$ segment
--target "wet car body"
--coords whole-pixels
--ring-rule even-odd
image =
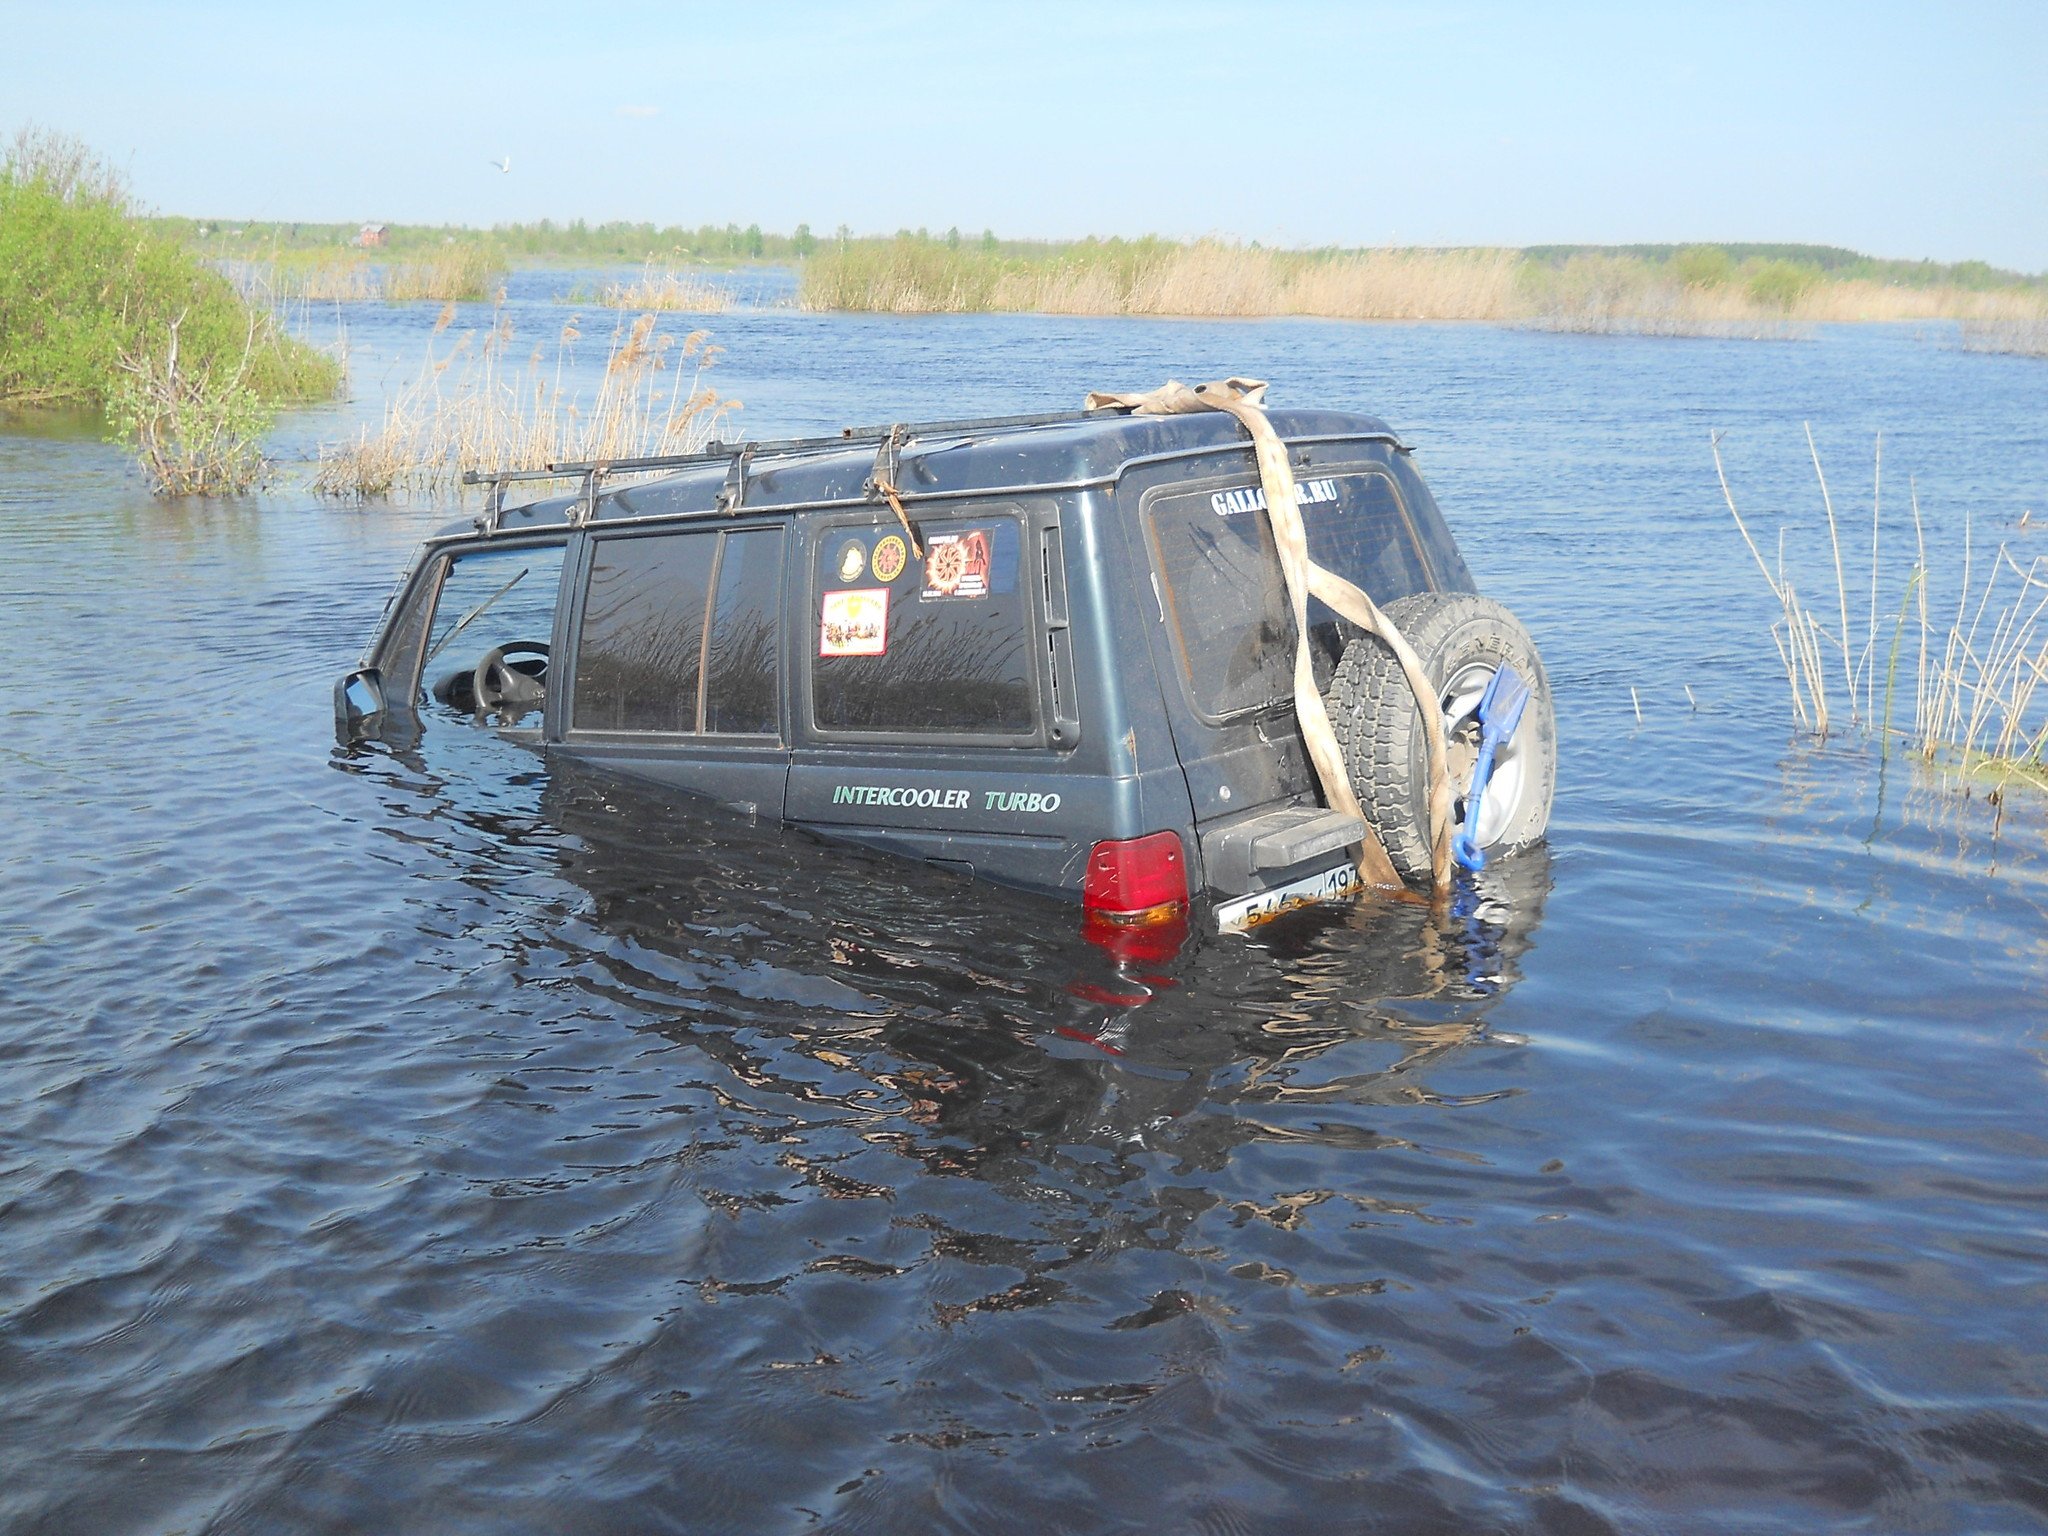
[[[829,439],[716,447],[688,458],[554,468],[583,476],[581,491],[508,508],[501,476],[484,517],[448,528],[423,545],[358,668],[337,684],[337,726],[345,738],[402,735],[463,714],[539,748],[824,834],[1122,913],[1173,887],[1230,922],[1281,903],[1274,893],[1343,891],[1360,824],[1322,806],[1291,708],[1294,636],[1248,438],[1227,416],[1089,414],[885,427]],[[1471,592],[1473,582],[1437,507],[1397,437],[1377,418],[1335,411],[1279,410],[1314,556],[1385,604],[1418,591]],[[1356,632],[1316,604],[1310,619],[1320,680]]]

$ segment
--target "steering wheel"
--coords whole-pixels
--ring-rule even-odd
[[[494,710],[517,714],[545,702],[545,678],[551,650],[546,642],[516,640],[493,647],[480,658],[472,674],[471,685],[475,711],[479,716]]]

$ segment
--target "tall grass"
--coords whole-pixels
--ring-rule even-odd
[[[1799,334],[1800,325],[1792,313],[1802,289],[1780,277],[1755,284],[1736,282],[1734,273],[1690,274],[1622,256],[1574,255],[1557,268],[1529,263],[1518,274],[1519,313],[1505,317],[1531,329],[1578,333],[1775,338]]]
[[[218,268],[250,302],[276,305],[368,301],[381,296],[380,273],[365,253],[342,250],[282,252],[258,259],[236,259],[217,262]]]
[[[912,313],[998,311],[1212,317],[1301,315],[1351,319],[1479,320],[1555,331],[1781,337],[1827,321],[1947,318],[2001,321],[2039,315],[2044,293],[2017,278],[2001,287],[1898,283],[1835,273],[1781,256],[1734,256],[1722,247],[1681,247],[1659,257],[1627,253],[1567,252],[1552,260],[1500,248],[1386,248],[1345,251],[1279,251],[1217,241],[1109,240],[1019,249],[899,236],[893,241],[851,241],[823,249],[802,270],[798,302],[808,309]]]
[[[701,329],[682,336],[657,332],[657,316],[648,313],[614,328],[601,385],[587,402],[568,385],[580,332],[574,319],[561,329],[551,355],[536,346],[521,363],[513,357],[514,332],[503,316],[485,333],[467,332],[445,347],[430,349],[418,375],[387,402],[376,427],[364,426],[352,440],[322,446],[313,484],[319,494],[359,499],[405,490],[446,491],[466,468],[538,468],[554,463],[691,452],[708,442],[740,402],[719,396],[707,382],[719,352]],[[436,332],[443,335],[455,311],[451,301]]]
[[[1960,320],[1966,332],[1974,324],[2002,322],[2044,314],[2044,295],[2030,290],[1986,290],[1944,286],[1914,287],[1862,279],[1840,279],[1818,284],[1801,297],[1798,307],[1804,317],[1829,322]]]
[[[1516,257],[1506,251],[1368,251],[1324,254],[1274,251],[1207,240],[1183,246],[1157,240],[1084,242],[1048,254],[1020,256],[980,247],[903,239],[888,243],[864,242],[814,257],[802,274],[799,301],[805,309],[872,310],[901,313],[1011,311],[1088,315],[1202,316],[1321,315],[1342,318],[1504,318],[1511,306]]]
[[[798,301],[801,308],[824,311],[870,311],[890,313],[934,313],[986,311],[1001,307],[994,302],[995,288],[1007,265],[999,258],[930,242],[898,241],[891,244],[866,241],[849,243],[831,254],[815,257],[805,266],[800,281]]]
[[[393,263],[376,263],[367,252],[339,248],[276,250],[260,257],[219,260],[217,267],[250,302],[274,304],[383,301],[483,301],[496,296],[504,276],[503,263],[492,246],[470,243],[428,251],[414,259]]]
[[[2034,313],[1965,319],[1962,326],[1962,343],[1966,350],[2048,358],[2048,306]]]
[[[730,292],[722,286],[671,268],[658,268],[649,260],[635,281],[607,283],[601,291],[599,302],[607,308],[643,311],[680,311],[698,313],[724,312],[730,306]]]
[[[1457,250],[1381,249],[1300,261],[1288,275],[1287,313],[1361,319],[1424,319],[1477,320],[1505,318],[1512,310],[1519,260],[1513,252],[1495,249]]]
[[[443,301],[480,301],[492,297],[504,277],[503,264],[494,250],[483,244],[458,242],[390,267],[383,276],[383,297],[392,302],[420,300]]]
[[[1851,581],[1842,547],[1856,536],[1837,506],[1809,427],[1807,439],[1828,537],[1829,561],[1802,596],[1802,580],[1786,563],[1782,530],[1774,563],[1767,559],[1738,507],[1714,433],[1712,451],[1721,489],[1738,531],[1780,607],[1771,631],[1784,669],[1792,713],[1801,727],[1825,737],[1841,717],[1872,732],[1886,751],[1895,741],[1929,762],[2048,786],[2048,693],[2040,688],[2048,672],[2048,554],[2019,559],[2003,540],[1986,556],[1974,548],[1974,530],[1967,516],[1951,617],[1947,598],[1936,600],[1917,488],[1909,481],[1910,543],[1901,526],[1888,547],[1884,535],[1882,437],[1874,452],[1868,547],[1868,585]],[[1889,547],[1911,552],[1886,564],[1881,555]]]

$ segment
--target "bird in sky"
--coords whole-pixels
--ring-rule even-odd
[[[488,163],[502,173],[509,173],[510,163],[509,153],[501,158],[491,159]]]

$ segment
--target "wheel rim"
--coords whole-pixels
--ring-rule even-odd
[[[1462,826],[1480,739],[1478,705],[1498,668],[1489,662],[1473,662],[1457,671],[1441,693],[1447,750],[1453,788],[1455,820]],[[1497,755],[1485,793],[1476,839],[1481,848],[1492,847],[1507,835],[1520,816],[1531,779],[1528,732],[1520,729]]]

